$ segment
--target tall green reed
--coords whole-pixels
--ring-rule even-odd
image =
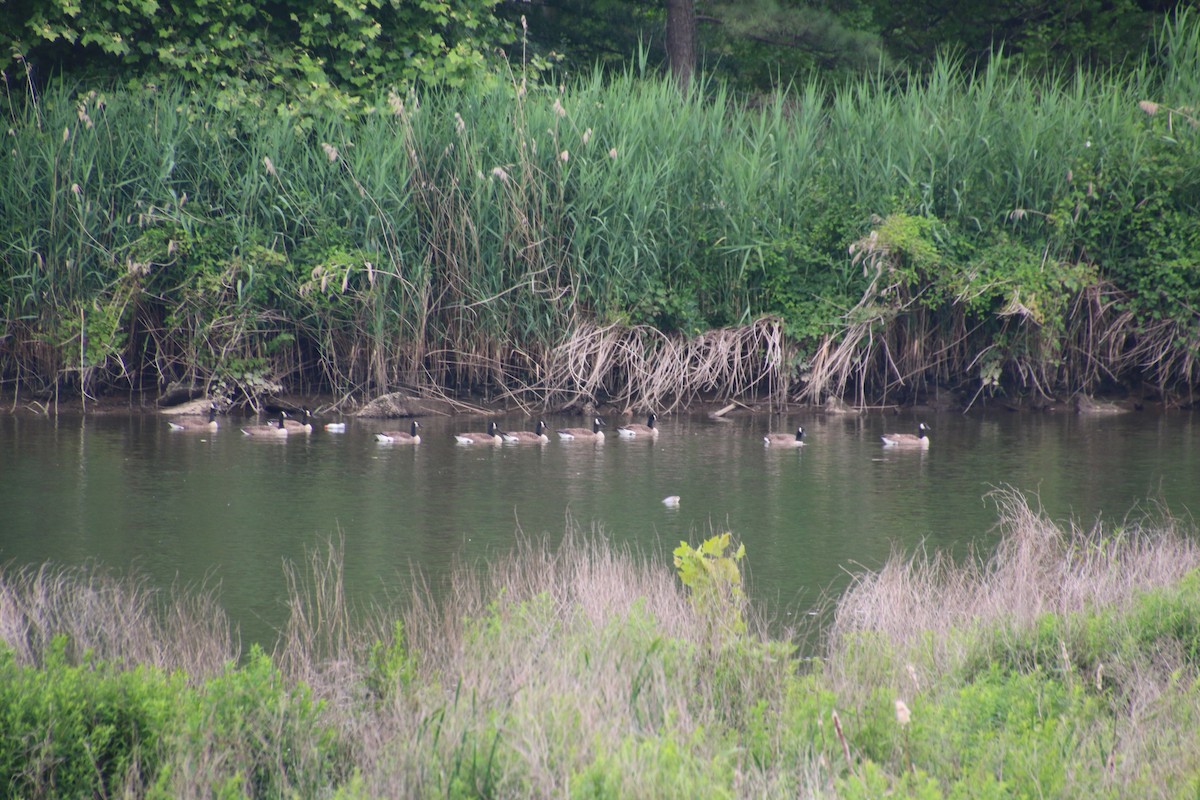
[[[0,186],[8,210],[0,222],[4,342],[0,362],[4,377],[36,387],[146,387],[184,378],[252,397],[279,386],[360,396],[400,386],[537,391],[545,365],[591,325],[650,326],[682,337],[778,315],[786,324],[800,357],[847,326],[846,313],[872,285],[848,247],[892,214],[929,219],[944,274],[919,275],[917,281],[951,283],[993,270],[995,248],[1013,246],[1053,264],[1096,263],[1098,280],[1126,280],[1109,266],[1129,257],[1132,239],[1163,234],[1140,230],[1132,209],[1115,204],[1085,230],[1078,224],[1092,190],[1139,199],[1162,184],[1158,153],[1171,147],[1136,104],[1147,99],[1182,108],[1195,78],[1197,24],[1185,13],[1162,31],[1159,60],[1116,72],[1033,77],[997,59],[972,76],[946,58],[923,76],[871,76],[835,88],[813,82],[750,104],[702,81],[688,91],[631,73],[604,78],[597,73],[564,87],[529,85],[518,74],[507,88],[381,96],[371,113],[352,118],[320,113],[291,117],[223,105],[219,95],[181,87],[85,92],[57,84],[32,103],[11,92],[5,99],[10,122]],[[960,373],[1006,329],[1002,292],[983,293],[994,299],[972,306],[983,332],[948,369]],[[626,384],[636,368],[616,350],[602,355],[600,394]],[[999,265],[995,285],[1027,282],[1023,257]],[[796,378],[780,360],[769,365],[777,385]],[[944,321],[962,302],[952,298],[932,313]],[[1195,139],[1182,113],[1178,139]]]

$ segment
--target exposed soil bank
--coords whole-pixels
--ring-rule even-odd
[[[950,392],[927,402],[855,406],[833,398],[822,404],[792,402],[782,405],[771,399],[755,398],[722,399],[706,397],[676,408],[674,412],[721,418],[804,411],[842,415],[873,414],[891,415],[903,412],[958,413],[999,410],[1023,413],[1074,413],[1091,415],[1136,412],[1159,413],[1196,407],[1196,400],[1135,396],[1129,393],[1094,396],[1083,394],[1057,399],[1022,399],[990,398],[970,404]],[[319,417],[401,418],[470,415],[483,416],[524,411],[532,414],[547,410],[477,397],[425,397],[399,392],[379,396],[363,403],[351,402],[326,394],[284,394],[262,400],[258,409],[269,413],[279,409],[299,411],[306,406]],[[0,414],[28,415],[183,414],[204,414],[212,400],[202,397],[180,400],[164,394],[137,393],[109,394],[85,398],[79,396],[35,397],[25,393],[0,392]],[[573,413],[583,416],[597,415],[614,420],[639,416],[647,409],[609,404],[586,403],[548,408],[555,413]],[[257,411],[248,404],[217,400],[220,413],[254,416]]]

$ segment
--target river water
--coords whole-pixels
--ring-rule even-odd
[[[1200,416],[1193,412],[1139,413],[1085,417],[1066,413],[921,416],[933,429],[929,451],[889,451],[880,446],[881,432],[916,430],[917,416],[835,416],[806,411],[788,415],[745,417],[719,422],[687,413],[661,418],[656,441],[617,439],[611,426],[604,444],[553,441],[543,446],[466,447],[455,443],[452,433],[485,428],[479,418],[425,419],[420,446],[381,445],[373,433],[408,423],[351,419],[344,434],[323,431],[276,441],[248,438],[237,430],[248,421],[222,417],[218,433],[172,433],[160,416],[0,416],[0,561],[9,566],[98,564],[122,573],[133,570],[158,588],[212,586],[244,638],[270,647],[285,619],[285,562],[302,563],[308,552],[340,537],[344,547],[346,589],[356,601],[377,601],[406,590],[414,566],[436,583],[457,558],[473,562],[510,549],[518,534],[560,539],[569,526],[637,547],[668,562],[673,546],[729,529],[746,545],[751,594],[784,621],[844,587],[853,572],[878,567],[895,548],[986,552],[997,538],[997,511],[988,494],[1001,486],[1020,490],[1056,520],[1119,521],[1157,502],[1184,518],[1200,506]],[[799,423],[805,427],[807,445],[799,450],[765,448],[761,437],[768,431],[793,431]],[[531,429],[535,420],[513,416],[497,418],[504,429]],[[550,428],[583,425],[579,418],[546,416]],[[672,494],[680,498],[677,508],[661,502]]]

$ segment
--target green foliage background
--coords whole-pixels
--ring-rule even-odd
[[[362,96],[380,86],[406,86],[421,82],[455,86],[479,82],[495,72],[490,49],[511,40],[509,28],[492,13],[498,0],[315,0],[257,3],[234,0],[191,0],[182,3],[153,0],[15,0],[0,7],[0,29],[12,38],[4,42],[20,64],[92,84],[101,76],[117,75],[136,83],[182,81],[213,93],[220,104],[280,104],[287,108],[323,108],[342,111],[359,104]]]
[[[715,82],[681,95],[673,83],[633,71],[550,87],[517,73],[504,82],[386,94],[354,114],[312,106],[294,112],[179,83],[95,90],[57,82],[35,95],[9,87],[0,215],[0,372],[35,388],[152,386],[191,377],[217,390],[257,393],[279,387],[370,394],[402,383],[492,389],[529,381],[551,352],[585,324],[646,325],[684,337],[773,315],[785,323],[794,356],[785,379],[804,382],[810,358],[861,320],[872,340],[912,354],[900,382],[1017,391],[1151,381],[1163,389],[1192,387],[1200,376],[1199,286],[1195,219],[1200,200],[1197,112],[1200,23],[1186,13],[1165,31],[1143,63],[1121,73],[1080,71],[1068,77],[1040,77],[999,59],[975,74],[946,59],[904,81],[880,75],[834,86],[816,80],[749,105]],[[884,391],[896,381],[877,365],[858,375],[868,392]],[[879,352],[862,351],[862,364],[884,364]]]

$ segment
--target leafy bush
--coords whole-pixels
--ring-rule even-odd
[[[0,12],[0,27],[10,34],[13,59],[48,74],[69,70],[74,81],[114,73],[129,81],[148,82],[181,76],[197,86],[220,86],[223,106],[253,106],[271,100],[283,110],[299,106],[311,111],[324,107],[340,113],[361,109],[362,94],[379,84],[411,84],[418,81],[455,86],[486,79],[497,68],[489,50],[512,39],[508,26],[492,14],[496,0],[455,0],[345,3],[334,0],[306,0],[292,5],[287,14],[245,3],[209,3],[193,0],[164,5],[146,0],[132,3],[106,0],[80,5],[64,0],[49,0],[33,9],[15,3]]]
[[[176,704],[184,688],[181,676],[166,676],[144,667],[128,669],[86,658],[80,665],[68,664],[65,638],[56,637],[40,669],[17,666],[9,649],[0,648],[0,785],[9,797],[74,797],[119,795],[124,785],[143,785],[154,780],[161,763],[164,743],[177,717]]]
[[[345,757],[337,732],[322,720],[321,703],[313,699],[307,687],[288,682],[256,644],[243,666],[231,669],[176,699],[178,716],[170,745],[173,758],[165,764],[155,783],[156,796],[171,797],[197,780],[225,787],[240,797],[284,797],[294,793],[309,796],[338,777]]]

